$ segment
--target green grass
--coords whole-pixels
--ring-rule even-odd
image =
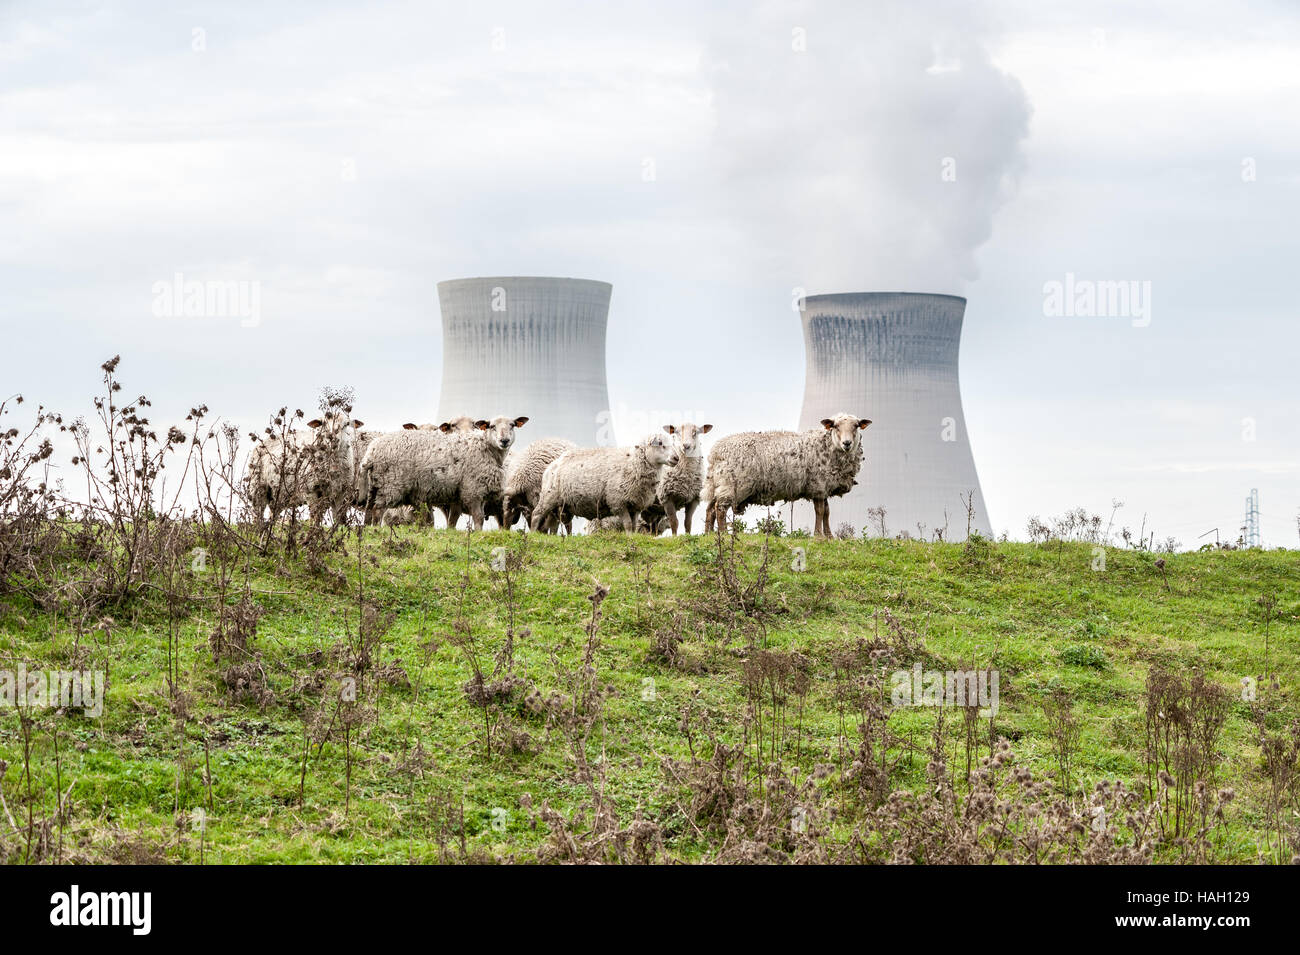
[[[504,576],[491,570],[492,548],[526,549],[525,564],[515,575],[516,668],[545,691],[562,689],[557,668],[576,665],[595,581],[608,585],[597,663],[600,679],[615,690],[589,752],[602,755],[620,817],[672,815],[659,760],[687,752],[679,722],[684,704],[712,712],[723,735],[738,739],[746,707],[741,637],[705,620],[704,606],[719,603],[704,574],[716,555],[709,539],[555,538],[491,532],[473,535],[407,529],[351,538],[322,575],[266,559],[248,579],[261,613],[254,641],[276,700],[265,707],[231,701],[207,645],[215,614],[212,600],[190,602],[179,620],[181,687],[189,701],[182,719],[173,714],[166,680],[169,621],[165,604],[153,597],[113,611],[111,646],[101,630],[78,635],[73,622],[13,596],[0,601],[0,667],[102,667],[107,659],[111,681],[102,718],[39,713],[32,735],[33,814],[49,816],[55,804],[55,733],[59,749],[58,780],[72,791],[65,852],[89,859],[114,858],[113,845],[132,838],[168,860],[198,862],[200,843],[187,814],[206,803],[204,742],[211,762],[212,802],[204,850],[208,862],[396,862],[437,860],[441,838],[479,852],[528,859],[547,837],[547,826],[520,805],[524,794],[569,816],[589,798],[574,776],[565,740],[538,720],[517,721],[534,738],[532,753],[485,755],[482,717],[461,691],[472,671],[451,639],[466,568],[465,615],[488,660],[499,645],[509,618]],[[876,632],[886,611],[921,636],[926,667],[997,667],[1001,674],[998,730],[1013,740],[1018,759],[1042,778],[1054,773],[1040,701],[1058,688],[1069,694],[1083,727],[1075,774],[1087,785],[1107,777],[1138,785],[1144,777],[1141,698],[1148,667],[1198,668],[1234,691],[1243,676],[1276,673],[1285,696],[1300,677],[1300,555],[1293,551],[1168,554],[1163,575],[1149,553],[1109,550],[1104,571],[1093,571],[1090,545],[997,544],[970,557],[961,545],[887,541],[818,541],[772,540],[768,648],[799,651],[811,659],[817,676],[801,717],[801,751],[787,758],[806,767],[835,757],[837,717],[829,676],[832,649]],[[346,813],[344,741],[338,728],[311,759],[298,805],[305,718],[335,698],[341,672],[328,651],[357,630],[360,571],[364,596],[393,616],[377,662],[399,664],[409,681],[365,682],[359,705],[366,719],[351,730],[352,782]],[[1223,736],[1219,784],[1237,788],[1226,828],[1226,853],[1233,861],[1254,861],[1263,838],[1261,762],[1245,702],[1234,702]],[[9,764],[0,786],[20,830],[27,824],[23,745],[16,713],[0,708],[0,758]],[[646,654],[657,631],[681,628],[688,669],[659,666]],[[890,726],[925,741],[935,720],[932,709],[897,713]],[[706,851],[684,827],[670,828],[669,851],[690,859]],[[1267,655],[1257,598],[1268,591],[1277,597]],[[746,535],[741,546],[755,563],[763,538]],[[806,571],[791,569],[794,546],[807,549]],[[13,830],[0,819],[0,838],[14,852]]]

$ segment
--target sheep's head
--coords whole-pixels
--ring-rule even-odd
[[[850,452],[860,446],[860,432],[866,429],[872,422],[866,418],[860,418],[844,413],[839,413],[833,418],[822,419],[821,424],[827,431],[832,433],[834,443],[845,452]]]
[[[471,417],[462,415],[436,425],[423,425],[417,426],[423,430],[438,430],[444,433],[461,432],[468,432],[474,430],[478,425]],[[416,427],[409,424],[403,427],[409,428]]]
[[[656,433],[650,435],[643,441],[642,446],[647,462],[655,467],[673,467],[677,465],[680,459],[676,447],[675,439]],[[664,426],[665,432],[674,426]]]
[[[354,432],[364,426],[364,422],[349,417],[343,410],[326,413],[323,418],[312,419],[306,423],[314,432],[313,441],[325,443],[343,449],[352,447]]]
[[[674,436],[676,448],[680,458],[695,458],[701,456],[702,450],[700,436],[711,431],[713,426],[709,424],[698,426],[690,422],[686,422],[679,425],[664,425],[662,430]]]
[[[503,451],[508,450],[515,441],[515,430],[528,422],[529,418],[521,416],[513,419],[503,416],[498,416],[490,420],[481,420],[474,422],[473,427],[485,433],[485,437],[490,446],[496,447]]]
[[[350,419],[344,411],[335,411],[326,414],[323,418],[313,419],[307,422],[308,427],[315,429],[324,429],[324,433],[338,434],[349,428],[360,429],[365,423],[355,419]]]

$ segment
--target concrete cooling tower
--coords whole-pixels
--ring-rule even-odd
[[[934,531],[947,528],[946,540],[966,538],[967,516],[963,495],[974,492],[972,529],[991,536],[991,524],[983,499],[964,420],[958,377],[958,352],[966,299],[947,295],[902,293],[852,293],[807,296],[802,314],[806,351],[806,382],[800,429],[819,427],[819,421],[841,411],[872,419],[873,424],[862,434],[865,457],[857,485],[848,495],[831,500],[830,526],[833,532],[848,521],[858,534],[879,535],[877,521],[868,511],[883,506],[886,534],[933,537]],[[801,501],[793,510],[793,526],[813,528],[812,505]]]
[[[609,410],[605,360],[607,319],[612,286],[603,282],[566,278],[530,277],[499,277],[450,280],[438,284],[443,331],[443,367],[438,421],[464,414],[482,418],[499,414],[529,416],[530,422],[516,434],[519,449],[544,436],[565,437],[583,446],[596,446],[599,423]]]

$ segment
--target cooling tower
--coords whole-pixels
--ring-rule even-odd
[[[482,418],[499,414],[529,416],[529,424],[516,435],[519,449],[541,437],[559,436],[585,446],[595,446],[602,416],[609,414],[605,358],[607,317],[612,287],[609,283],[567,278],[527,277],[453,279],[438,284],[443,330],[443,369],[438,421],[464,414]]]
[[[862,434],[865,457],[857,485],[847,496],[831,499],[830,525],[833,533],[846,521],[860,534],[879,535],[877,519],[868,512],[883,506],[886,534],[931,537],[947,527],[946,540],[962,540],[966,537],[967,517],[964,495],[974,493],[972,529],[991,536],[991,524],[983,500],[964,419],[958,377],[958,357],[965,298],[946,295],[902,293],[850,293],[807,296],[802,314],[806,353],[806,382],[800,429],[819,427],[819,421],[841,411],[872,419],[873,424]],[[802,502],[794,507],[793,525],[812,529],[812,506]]]

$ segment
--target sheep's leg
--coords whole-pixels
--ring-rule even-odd
[[[565,514],[562,518],[562,522],[566,536],[571,537],[572,535],[572,514]]]
[[[672,536],[677,536],[678,532],[677,503],[673,500],[664,501],[664,509],[666,513],[669,527],[671,531]]]
[[[470,515],[475,531],[482,532],[485,517],[484,508],[482,502],[475,502],[469,509]]]
[[[685,534],[689,535],[691,532],[692,519],[700,501],[695,501],[687,502],[684,507],[684,521],[683,526]]]
[[[729,523],[735,520],[742,512],[740,508],[733,508],[725,504],[718,504],[715,508],[714,517],[716,524],[716,528],[718,532],[725,533],[729,532]]]
[[[459,505],[452,504],[443,510],[446,518],[449,529],[456,529],[463,514],[464,513]]]
[[[827,499],[816,499],[814,502],[815,512],[816,532],[825,538],[830,538],[829,523],[829,507]]]
[[[378,524],[382,513],[382,509],[378,507],[378,496],[376,487],[372,483],[367,489],[366,498],[362,506],[363,522],[366,526]]]
[[[716,502],[711,500],[706,506],[705,511],[705,516],[704,533],[712,533],[716,519]]]
[[[622,519],[623,528],[625,533],[634,533],[636,529],[637,517],[637,513],[633,508],[623,508]]]

